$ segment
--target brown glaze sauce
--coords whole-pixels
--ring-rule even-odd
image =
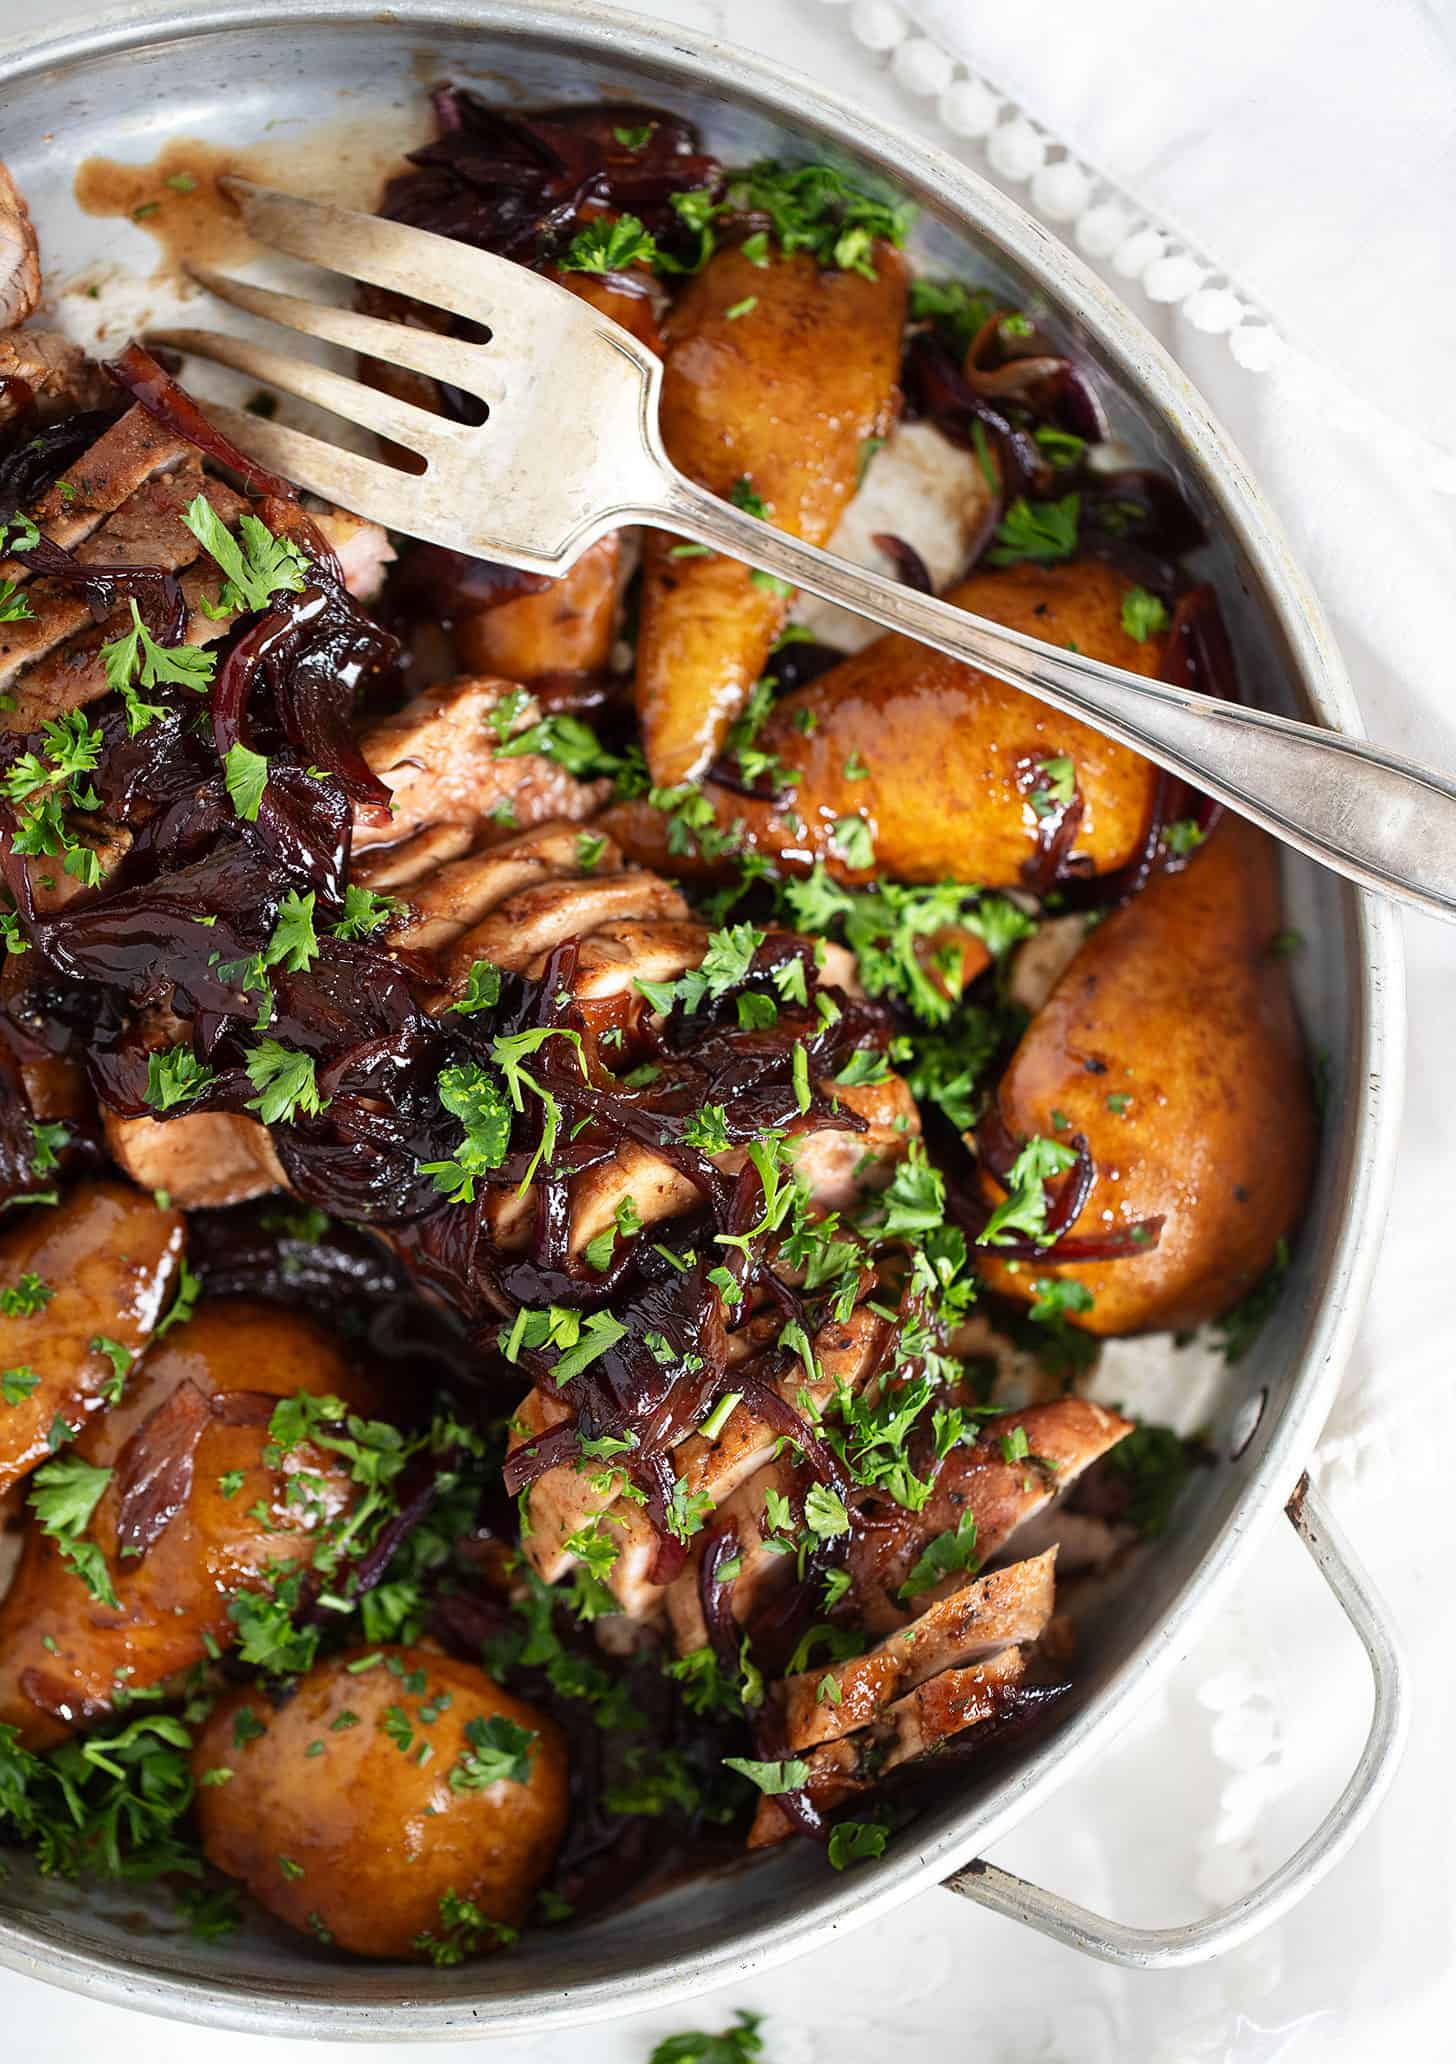
[[[424,141],[431,132],[428,106],[401,110],[392,118],[345,118],[313,126],[304,133],[234,149],[190,137],[172,138],[149,163],[132,163],[100,156],[89,157],[79,165],[73,186],[78,205],[91,217],[127,219],[155,238],[161,249],[160,275],[176,275],[189,266],[237,266],[260,256],[260,249],[243,228],[236,209],[218,183],[224,175],[233,174],[305,196],[369,211],[377,204],[381,181],[405,151]]]

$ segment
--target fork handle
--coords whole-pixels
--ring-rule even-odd
[[[1040,641],[942,602],[772,528],[669,471],[662,502],[646,519],[695,542],[711,547],[991,674],[1080,720],[1191,781],[1200,790],[1341,875],[1447,921],[1456,921],[1456,783],[1366,741],[1159,683]]]

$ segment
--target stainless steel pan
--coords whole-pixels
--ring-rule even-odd
[[[1219,1466],[1199,1473],[1165,1540],[1107,1595],[1085,1627],[1080,1678],[1055,1731],[1008,1770],[949,1773],[943,1799],[878,1862],[835,1877],[801,1847],[723,1873],[576,1930],[529,1938],[511,1955],[448,1972],[348,1964],[259,1919],[222,1945],[197,1944],[179,1926],[166,1895],[43,1881],[22,1864],[0,1883],[0,1962],[96,1997],[225,2028],[360,2040],[531,2030],[653,2006],[811,1948],[938,1881],[1103,1958],[1147,1967],[1194,1960],[1233,1945],[1293,1903],[1356,1837],[1391,1777],[1405,1727],[1400,1666],[1382,1607],[1300,1477],[1333,1396],[1372,1271],[1391,1180],[1404,1055],[1402,972],[1394,918],[1375,902],[1293,860],[1286,881],[1292,915],[1311,942],[1301,968],[1303,1010],[1328,1052],[1330,1092],[1319,1179],[1287,1293],[1255,1352],[1227,1373],[1211,1422]],[[424,83],[448,75],[509,102],[638,97],[688,114],[722,156],[829,156],[919,202],[918,254],[933,265],[993,278],[1093,362],[1119,434],[1178,478],[1215,539],[1206,558],[1227,607],[1243,676],[1266,707],[1355,732],[1360,718],[1319,609],[1240,459],[1186,380],[1117,301],[1053,237],[960,165],[888,131],[764,60],[591,5],[405,0],[246,0],[246,4],[125,9],[51,39],[31,38],[0,55],[0,145],[40,222],[53,274],[108,257],[150,270],[153,250],[140,231],[83,218],[70,195],[75,166],[91,152],[145,161],[172,135],[242,146],[346,116],[364,125],[416,100]],[[1367,1649],[1376,1683],[1371,1733],[1357,1770],[1321,1828],[1262,1888],[1222,1914],[1182,1927],[1135,1931],[1086,1913],[979,1860],[1013,1825],[1084,1768],[1186,1650],[1247,1565],[1262,1520],[1284,1504]]]

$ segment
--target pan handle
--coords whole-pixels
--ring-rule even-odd
[[[1246,1941],[1293,1907],[1342,1857],[1366,1825],[1389,1786],[1404,1747],[1409,1718],[1404,1663],[1390,1630],[1390,1615],[1335,1522],[1311,1490],[1303,1476],[1286,1506],[1287,1514],[1363,1644],[1373,1673],[1374,1699],[1370,1729],[1355,1771],[1325,1818],[1298,1850],[1258,1887],[1222,1911],[1190,1923],[1159,1929],[1134,1928],[1105,1918],[979,1858],[944,1880],[947,1888],[1100,1960],[1135,1969],[1166,1969],[1206,1961]]]

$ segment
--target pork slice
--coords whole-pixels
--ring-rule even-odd
[[[886,1772],[934,1751],[947,1741],[1004,1711],[1008,1694],[1023,1680],[1028,1663],[1023,1649],[1013,1646],[979,1664],[945,1670],[894,1702],[868,1731],[817,1746],[806,1758],[809,1774],[805,1787],[812,1804],[820,1811],[832,1810],[848,1798],[868,1791]],[[773,1797],[762,1797],[746,1845],[751,1849],[767,1846],[792,1834],[793,1825]]]
[[[38,581],[29,592],[30,615],[0,624],[0,688],[5,688],[8,707],[0,715],[6,729],[25,731],[36,727],[28,719],[32,704],[23,694],[18,702],[10,685],[26,670],[62,648],[67,640],[91,624],[90,610],[82,597],[49,581]]]
[[[357,856],[351,868],[351,878],[359,885],[379,893],[394,893],[424,881],[437,869],[470,853],[475,841],[475,827],[462,823],[441,823],[422,830],[397,845],[372,847]]]
[[[28,319],[40,300],[41,280],[38,240],[25,203],[5,165],[0,161],[0,329],[8,330]]]
[[[655,1533],[635,1505],[617,1496],[617,1479],[610,1462],[584,1458],[578,1464],[550,1470],[531,1487],[527,1505],[528,1528],[522,1534],[522,1550],[544,1582],[557,1583],[577,1565],[578,1557],[566,1544],[571,1535],[594,1528],[617,1547],[617,1558],[606,1580],[624,1615],[638,1622],[649,1617],[661,1593],[649,1580],[657,1548]],[[562,1399],[537,1387],[530,1392],[513,1419],[509,1439],[512,1450],[571,1418],[571,1407]]]
[[[31,591],[34,617],[0,629],[0,683],[12,684],[12,706],[0,716],[0,729],[27,733],[70,710],[88,705],[110,691],[100,648],[130,626],[129,605],[121,602],[100,627],[94,626],[84,597],[50,582],[37,581]],[[225,522],[235,521],[241,501],[225,484],[205,478],[195,453],[173,469],[143,483],[127,501],[78,545],[75,556],[82,564],[108,570],[132,566],[159,566],[173,572],[197,567],[201,548],[181,520],[184,509],[201,492]],[[206,573],[184,576],[183,591],[192,609],[187,642],[202,643],[220,635],[224,626],[195,611],[196,595],[217,583],[210,559]]]
[[[40,531],[57,543],[73,551],[144,484],[158,474],[196,460],[195,448],[135,405],[104,432],[43,497],[32,513]],[[17,560],[0,564],[0,575],[23,581],[27,570]]]
[[[119,1167],[142,1189],[165,1192],[180,1209],[220,1207],[246,1201],[288,1185],[265,1125],[244,1115],[219,1112],[195,1112],[161,1122],[147,1117],[125,1118],[103,1108],[103,1121],[108,1147]]]
[[[549,821],[479,851],[453,858],[422,879],[385,935],[390,944],[428,953],[449,945],[509,898],[541,883],[580,878],[580,830],[575,824]],[[591,878],[613,875],[621,866],[619,849],[607,841]]]
[[[731,1605],[734,1618],[740,1625],[750,1621],[792,1574],[795,1558],[768,1544],[771,1537],[766,1525],[767,1492],[789,1498],[795,1486],[795,1466],[786,1456],[773,1459],[723,1500],[716,1516],[721,1526],[731,1524],[737,1537],[740,1568],[734,1582]],[[704,1647],[709,1637],[699,1589],[702,1543],[698,1543],[688,1565],[670,1587],[665,1605],[679,1655]]]
[[[508,803],[517,824],[529,826],[553,818],[579,820],[592,814],[605,798],[607,784],[579,782],[547,757],[531,754],[502,758],[488,717],[514,684],[491,677],[465,677],[427,690],[402,710],[365,731],[360,743],[369,766],[392,793],[392,814],[385,822],[360,821],[354,829],[354,850],[399,843],[429,825],[447,821],[484,825]]]
[[[117,391],[103,371],[81,348],[57,331],[25,330],[0,334],[0,383],[7,383],[0,393],[0,429],[23,414],[28,422],[48,423],[78,412],[103,408],[117,399]]]
[[[1041,1555],[964,1583],[947,1596],[930,1604],[918,1617],[862,1655],[788,1679],[774,1691],[783,1711],[785,1749],[793,1754],[869,1726],[891,1703],[941,1671],[983,1661],[1009,1646],[1036,1642],[1053,1610],[1055,1548]],[[819,1689],[827,1674],[840,1696],[820,1698]]]
[[[25,856],[24,863],[35,908],[40,917],[54,916],[85,890],[79,878],[65,871],[62,855],[51,855]],[[87,849],[95,856],[102,884],[118,869],[132,845],[132,834],[124,828],[104,823],[93,813],[77,814],[69,826],[78,846]]]
[[[806,1398],[815,1413],[823,1413],[843,1389],[856,1394],[876,1371],[884,1352],[885,1325],[867,1305],[861,1305],[844,1322],[831,1318],[816,1332],[813,1343],[815,1367],[812,1376],[798,1360],[772,1383],[780,1398],[802,1410]],[[690,1492],[705,1492],[715,1510],[772,1459],[779,1435],[744,1401],[738,1403],[714,1440],[691,1434],[673,1450],[674,1467]]]
[[[848,1087],[821,1078],[815,1085],[823,1093],[834,1097],[844,1109],[866,1120],[866,1130],[854,1131],[825,1127],[801,1137],[792,1154],[796,1168],[823,1212],[852,1210],[868,1192],[887,1186],[920,1130],[919,1111],[902,1077],[892,1074],[883,1083]]]
[[[899,1590],[930,1542],[958,1527],[968,1513],[974,1522],[978,1565],[990,1564],[1019,1534],[1019,1530],[1042,1515],[1071,1488],[1083,1471],[1132,1430],[1132,1421],[1090,1400],[1069,1397],[997,1416],[975,1444],[953,1449],[942,1464],[929,1500],[918,1514],[897,1507],[877,1515],[877,1525],[856,1538],[848,1563],[864,1624],[877,1634],[904,1624],[922,1601],[902,1601]],[[924,1596],[936,1599],[961,1581],[953,1575]],[[1020,1447],[1019,1434],[1025,1437],[1026,1455],[1007,1460],[1007,1447]],[[1045,1538],[1047,1545],[1057,1537],[1052,1523]]]
[[[696,1602],[698,1547],[689,1568],[666,1589],[649,1581],[656,1546],[651,1529],[630,1499],[604,1497],[592,1484],[609,1465],[589,1463],[582,1469],[568,1464],[545,1472],[529,1492],[527,1552],[545,1581],[556,1582],[576,1559],[561,1548],[566,1538],[602,1514],[620,1553],[607,1580],[625,1613],[638,1618],[654,1613],[685,1585]],[[763,1491],[778,1482],[764,1470],[779,1436],[744,1402],[739,1402],[714,1440],[688,1434],[672,1451],[672,1468],[690,1492],[706,1494],[713,1509],[724,1508],[750,1479],[763,1479],[757,1510],[763,1513]],[[874,1315],[862,1307],[846,1324],[831,1320],[817,1332],[813,1345],[817,1371],[812,1381],[800,1363],[774,1382],[780,1396],[793,1403],[806,1391],[820,1410],[832,1400],[840,1383],[856,1391],[872,1373],[882,1329]],[[571,1416],[569,1404],[537,1389],[532,1391],[516,1417],[530,1436]],[[745,1608],[754,1583],[750,1575],[744,1594]],[[689,1609],[681,1600],[673,1623]]]
[[[522,1550],[543,1581],[556,1584],[575,1564],[576,1556],[564,1546],[569,1535],[611,1507],[616,1493],[594,1493],[585,1470],[565,1466],[546,1471],[530,1488],[526,1501],[527,1524],[522,1531]],[[511,1453],[574,1417],[571,1405],[562,1397],[536,1387],[529,1392],[514,1415],[507,1438]],[[589,1464],[589,1473],[596,1473],[601,1465]]]
[[[569,1252],[576,1257],[594,1240],[615,1224],[618,1208],[630,1199],[643,1226],[652,1226],[692,1208],[701,1195],[695,1186],[670,1163],[638,1142],[623,1141],[609,1158],[579,1172],[570,1182]]]
[[[338,560],[345,587],[359,600],[367,603],[376,599],[382,587],[386,568],[397,556],[386,531],[379,524],[340,509],[327,508],[308,512],[310,521],[331,546]]]
[[[657,874],[626,870],[603,877],[545,881],[510,896],[457,939],[441,961],[442,978],[453,995],[461,993],[474,961],[483,959],[513,970],[535,974],[553,949],[571,938],[585,940],[603,924],[628,920],[686,920],[689,910],[679,891]]]
[[[634,990],[637,981],[669,981],[701,963],[708,935],[705,925],[694,919],[637,920],[627,919],[602,924],[582,944],[573,991],[578,1003],[599,1003]],[[611,848],[617,864],[621,864],[620,852]]]

